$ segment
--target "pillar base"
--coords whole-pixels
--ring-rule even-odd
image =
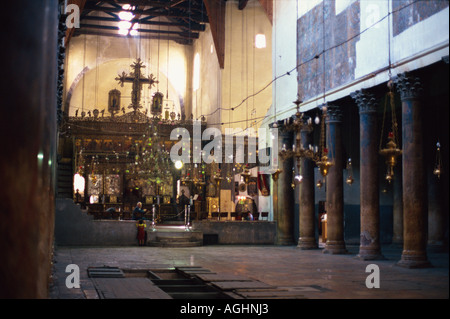
[[[422,252],[410,251],[406,251],[404,250],[402,254],[401,259],[396,265],[401,267],[408,268],[429,268],[433,267],[431,263],[429,262],[427,258],[426,253]]]
[[[293,245],[295,244],[292,238],[281,237],[283,238],[277,238],[277,243],[275,244],[282,246],[288,246]]]
[[[380,250],[378,249],[369,249],[366,247],[360,247],[360,249],[359,254],[354,258],[361,260],[386,260],[386,258],[382,255]]]
[[[332,242],[328,240],[326,243],[325,247],[322,252],[325,254],[347,254],[349,253],[346,248],[345,246],[345,242],[343,241],[334,241]]]
[[[303,250],[313,249],[317,249],[319,247],[315,238],[308,237],[304,238],[305,237],[300,237],[298,243],[297,247]]]

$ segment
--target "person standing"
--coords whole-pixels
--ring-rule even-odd
[[[142,203],[140,202],[138,202],[137,205],[133,211],[132,218],[136,220],[144,219],[144,214],[146,213],[146,209],[142,209]]]
[[[137,224],[136,223],[137,229],[137,233],[138,245],[140,246],[144,246],[145,244],[145,237],[146,230],[145,232],[146,225],[145,223],[141,218]]]

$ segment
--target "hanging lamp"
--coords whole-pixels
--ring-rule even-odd
[[[439,140],[436,144],[437,149],[436,152],[436,161],[435,166],[433,172],[433,174],[437,176],[439,180],[441,173],[442,175],[442,160],[440,151],[441,147]]]
[[[397,163],[397,158],[402,154],[402,150],[398,148],[398,126],[395,113],[395,107],[394,94],[392,90],[393,86],[392,81],[389,81],[388,84],[389,91],[386,96],[383,117],[382,129],[381,132],[380,149],[379,154],[385,157],[385,162],[387,166],[387,170],[385,178],[390,184],[394,176],[394,168]],[[391,131],[389,131],[387,139],[388,141],[385,148],[381,149],[381,144],[383,139],[385,119],[387,112],[387,107],[388,101],[390,106],[391,112]]]

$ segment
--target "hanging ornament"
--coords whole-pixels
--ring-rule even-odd
[[[386,159],[387,171],[385,179],[390,183],[392,181],[394,174],[394,168],[397,162],[397,157],[401,155],[402,151],[398,149],[396,144],[394,141],[394,136],[393,132],[389,132],[388,138],[388,142],[385,149],[380,150],[380,154],[384,156]]]
[[[326,148],[323,149],[323,154],[320,161],[317,162],[317,166],[319,167],[319,171],[323,177],[326,177],[328,175],[329,169],[333,164],[333,163],[329,161],[327,154],[328,154],[328,149]]]
[[[347,175],[346,182],[348,185],[352,185],[354,181],[353,175],[352,164],[351,158],[349,158],[347,162]]]
[[[322,180],[320,179],[319,179],[316,184],[316,185],[320,190],[322,188],[323,184]]]
[[[388,84],[389,91],[386,96],[383,117],[382,129],[381,134],[380,149],[379,153],[385,157],[385,162],[387,166],[387,172],[385,177],[389,184],[392,180],[394,175],[394,168],[397,163],[397,158],[402,154],[402,150],[398,148],[398,125],[396,120],[394,94],[392,90],[393,86],[392,81],[389,81]],[[383,138],[383,133],[387,107],[388,101],[390,102],[391,114],[391,121],[392,125],[391,130],[388,134],[388,141],[385,148],[381,150],[381,142]]]
[[[335,164],[333,162],[329,160],[328,153],[329,153],[325,143],[325,134],[326,136],[325,127],[325,119],[327,115],[327,108],[325,105],[322,109],[323,113],[323,118],[321,123],[320,140],[320,147],[319,145],[320,153],[320,160],[317,161],[316,164],[319,168],[319,171],[323,177],[327,177],[329,170],[329,168]],[[331,144],[329,140],[328,142]]]
[[[441,146],[439,140],[436,145],[437,148],[436,153],[436,160],[435,167],[433,171],[433,175],[434,173],[439,179],[442,172],[442,160],[440,150]]]

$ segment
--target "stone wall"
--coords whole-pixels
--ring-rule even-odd
[[[126,220],[122,221],[112,220],[94,220],[92,216],[81,210],[79,206],[75,205],[71,199],[57,199],[55,211],[55,241],[57,245],[64,246],[122,246],[137,245],[136,234],[136,221],[132,221]]]
[[[194,230],[203,232],[204,236],[217,235],[217,244],[233,244],[237,245],[241,244],[256,245],[271,245],[275,244],[277,227],[276,229],[276,222],[262,221],[201,221],[195,222],[195,220],[192,224]]]
[[[63,246],[133,246],[137,245],[136,234],[136,222],[128,220],[94,220],[92,216],[81,210],[79,206],[75,205],[71,199],[57,199],[55,211],[55,239],[56,245]],[[214,221],[193,221],[192,230],[203,232],[204,236],[217,235],[217,244],[266,244],[270,245],[275,243],[276,231],[276,223],[267,221],[244,221],[240,222]]]

